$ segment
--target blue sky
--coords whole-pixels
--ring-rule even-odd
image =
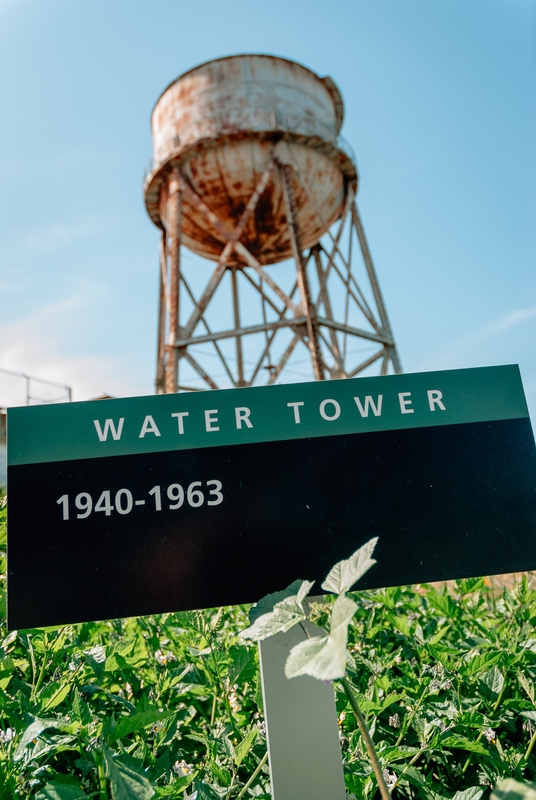
[[[269,4],[243,0],[182,2],[127,0],[0,0],[0,292],[0,366],[73,385],[75,399],[86,399],[105,392],[115,395],[153,393],[156,340],[158,234],[143,208],[141,182],[151,151],[149,117],[159,93],[175,76],[205,60],[240,52],[268,52],[297,60],[338,82],[347,107],[343,134],[356,152],[361,180],[358,201],[405,369],[409,371],[519,362],[532,411],[536,414],[536,283],[533,266],[536,241],[536,1],[527,0],[343,0],[335,4],[298,0],[274,0]],[[0,405],[23,401],[22,386],[0,373]]]

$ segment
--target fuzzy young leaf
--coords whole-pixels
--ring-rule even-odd
[[[307,675],[322,680],[332,680],[344,677],[346,666],[347,633],[348,625],[358,607],[352,600],[340,595],[333,606],[330,632],[328,636],[313,637],[295,646],[291,651],[285,666],[285,675],[290,678],[302,675]]]
[[[289,597],[297,596],[304,583],[309,583],[301,580],[296,580],[285,589],[277,592],[271,593],[265,596],[257,603],[252,606],[249,613],[249,618],[252,625],[259,617],[273,611],[275,605]]]
[[[371,557],[378,540],[376,536],[360,548],[348,559],[338,562],[331,570],[322,585],[323,590],[336,594],[342,594],[350,590],[355,583],[377,562]]]
[[[286,632],[296,624],[308,618],[302,604],[303,600],[312,587],[312,582],[302,581],[298,594],[290,596],[275,604],[273,610],[257,618],[253,624],[240,633],[240,638],[260,641],[280,632]]]

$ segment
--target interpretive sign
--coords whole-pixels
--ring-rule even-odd
[[[322,580],[335,562],[348,556],[372,536],[378,536],[377,562],[359,586],[378,587],[536,568],[536,449],[517,366],[458,370],[17,408],[8,410],[8,625],[12,629],[250,602],[299,578]]]

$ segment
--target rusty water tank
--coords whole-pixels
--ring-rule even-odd
[[[166,88],[158,100],[152,113],[153,161],[144,188],[146,207],[151,218],[158,227],[164,228],[167,205],[167,175],[174,167],[178,167],[191,186],[228,229],[233,230],[275,150],[276,158],[292,165],[297,177],[295,193],[303,247],[313,247],[328,227],[341,215],[349,185],[357,182],[357,173],[353,159],[342,145],[339,134],[344,112],[341,94],[331,78],[322,78],[298,63],[282,58],[264,55],[236,55],[207,62],[181,75]],[[292,256],[280,175],[275,171],[240,240],[262,264],[274,263]],[[182,242],[192,251],[211,260],[217,260],[225,244],[224,239],[199,210],[185,199],[182,208]],[[234,253],[232,265],[240,265],[240,258]],[[308,192],[299,182],[307,184]]]

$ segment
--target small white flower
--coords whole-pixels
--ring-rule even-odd
[[[496,738],[496,733],[492,728],[488,727],[483,730],[483,734],[486,739],[489,743],[494,743]]]
[[[164,653],[160,648],[154,654],[155,659],[156,659],[160,666],[165,666],[169,663],[177,660],[176,656],[172,653],[168,651]]]
[[[395,715],[389,717],[388,723],[390,727],[398,728],[402,725],[401,724],[400,718],[398,713],[393,714]]]
[[[173,765],[173,771],[177,776],[182,777],[189,775],[193,772],[193,764],[187,764],[183,758],[180,762],[176,761]]]
[[[453,685],[451,680],[447,679],[441,685],[441,689],[445,690],[449,690],[451,689]]]
[[[0,744],[8,744],[15,736],[15,730],[9,727],[4,731],[0,729]]]
[[[389,791],[391,791],[395,786],[397,782],[396,774],[394,772],[390,772],[386,767],[383,772],[383,777]]]
[[[235,688],[229,693],[229,703],[233,711],[236,713],[241,710],[241,706],[236,695]]]
[[[158,720],[151,726],[151,731],[156,734],[158,734],[163,731],[165,727],[165,723],[164,721]]]
[[[257,721],[257,727],[261,736],[265,737],[266,735],[266,724],[264,720],[261,720]]]

